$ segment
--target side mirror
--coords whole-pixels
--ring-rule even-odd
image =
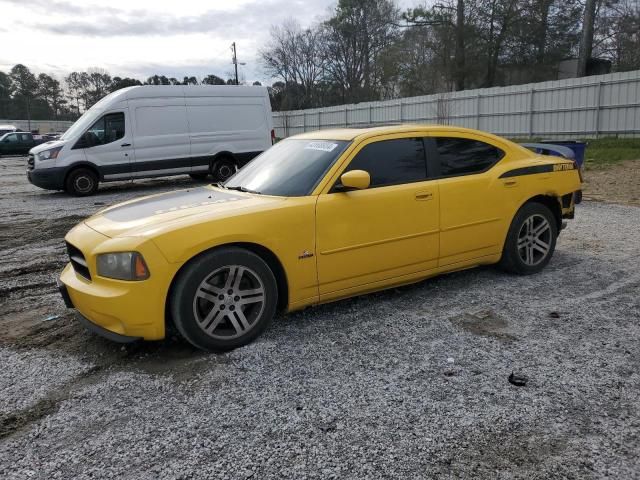
[[[360,190],[367,189],[370,185],[370,177],[369,173],[363,170],[353,170],[343,174],[340,178],[341,186],[338,190],[341,191],[356,190]]]
[[[91,135],[87,132],[81,136],[77,141],[73,147],[73,149],[79,149],[88,148],[92,146],[92,139]]]

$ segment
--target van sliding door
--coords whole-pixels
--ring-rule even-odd
[[[165,174],[190,173],[190,145],[185,106],[183,97],[178,98],[145,98],[129,100],[129,106],[134,115],[135,161],[133,165],[133,175],[142,177],[147,176],[159,176]]]

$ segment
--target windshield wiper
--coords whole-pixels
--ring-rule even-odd
[[[240,191],[240,192],[256,194],[261,194],[261,192],[243,187],[244,186],[234,186],[230,187],[225,185],[221,183],[217,183],[216,186],[217,186],[224,189]]]

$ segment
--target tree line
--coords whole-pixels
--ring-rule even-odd
[[[201,79],[191,76],[186,76],[181,80],[156,74],[143,81],[127,77],[112,76],[104,69],[95,68],[84,71],[72,72],[61,81],[45,73],[35,74],[26,66],[18,63],[8,73],[0,71],[0,119],[39,119],[76,120],[82,112],[89,108],[106,95],[122,88],[140,85],[235,85],[235,79],[224,79],[214,74],[210,74]]]
[[[557,79],[560,61],[576,57],[578,77],[587,74],[592,57],[604,59],[614,72],[640,68],[640,0],[440,0],[401,12],[395,0],[339,0],[326,18],[310,28],[302,28],[294,19],[272,27],[269,41],[258,55],[266,76],[276,80],[269,89],[273,110],[300,109],[396,98],[476,88],[534,82]],[[144,80],[110,75],[106,70],[97,68],[70,73],[61,81],[45,73],[36,74],[20,63],[7,72],[0,71],[0,118],[73,120],[107,94],[125,87],[137,85],[222,85],[236,82],[212,74],[200,79],[190,75],[179,79],[156,74]]]
[[[303,28],[294,20],[272,27],[270,41],[259,54],[267,74],[279,80],[272,87],[272,101],[276,110],[298,109],[429,94],[468,89],[534,82],[557,79],[560,62],[574,57],[577,76],[585,76],[595,62],[591,58],[604,59],[605,70],[622,71],[640,68],[640,0],[441,0],[402,12],[394,0],[339,0],[327,18],[310,28]]]

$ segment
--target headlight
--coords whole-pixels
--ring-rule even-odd
[[[36,155],[36,159],[39,161],[54,159],[58,157],[60,151],[62,150],[63,146],[58,147],[47,150],[41,152]]]
[[[150,274],[142,256],[136,252],[120,252],[118,253],[113,253],[99,254],[97,257],[97,271],[98,275],[105,277],[122,280],[143,280],[148,278]]]

